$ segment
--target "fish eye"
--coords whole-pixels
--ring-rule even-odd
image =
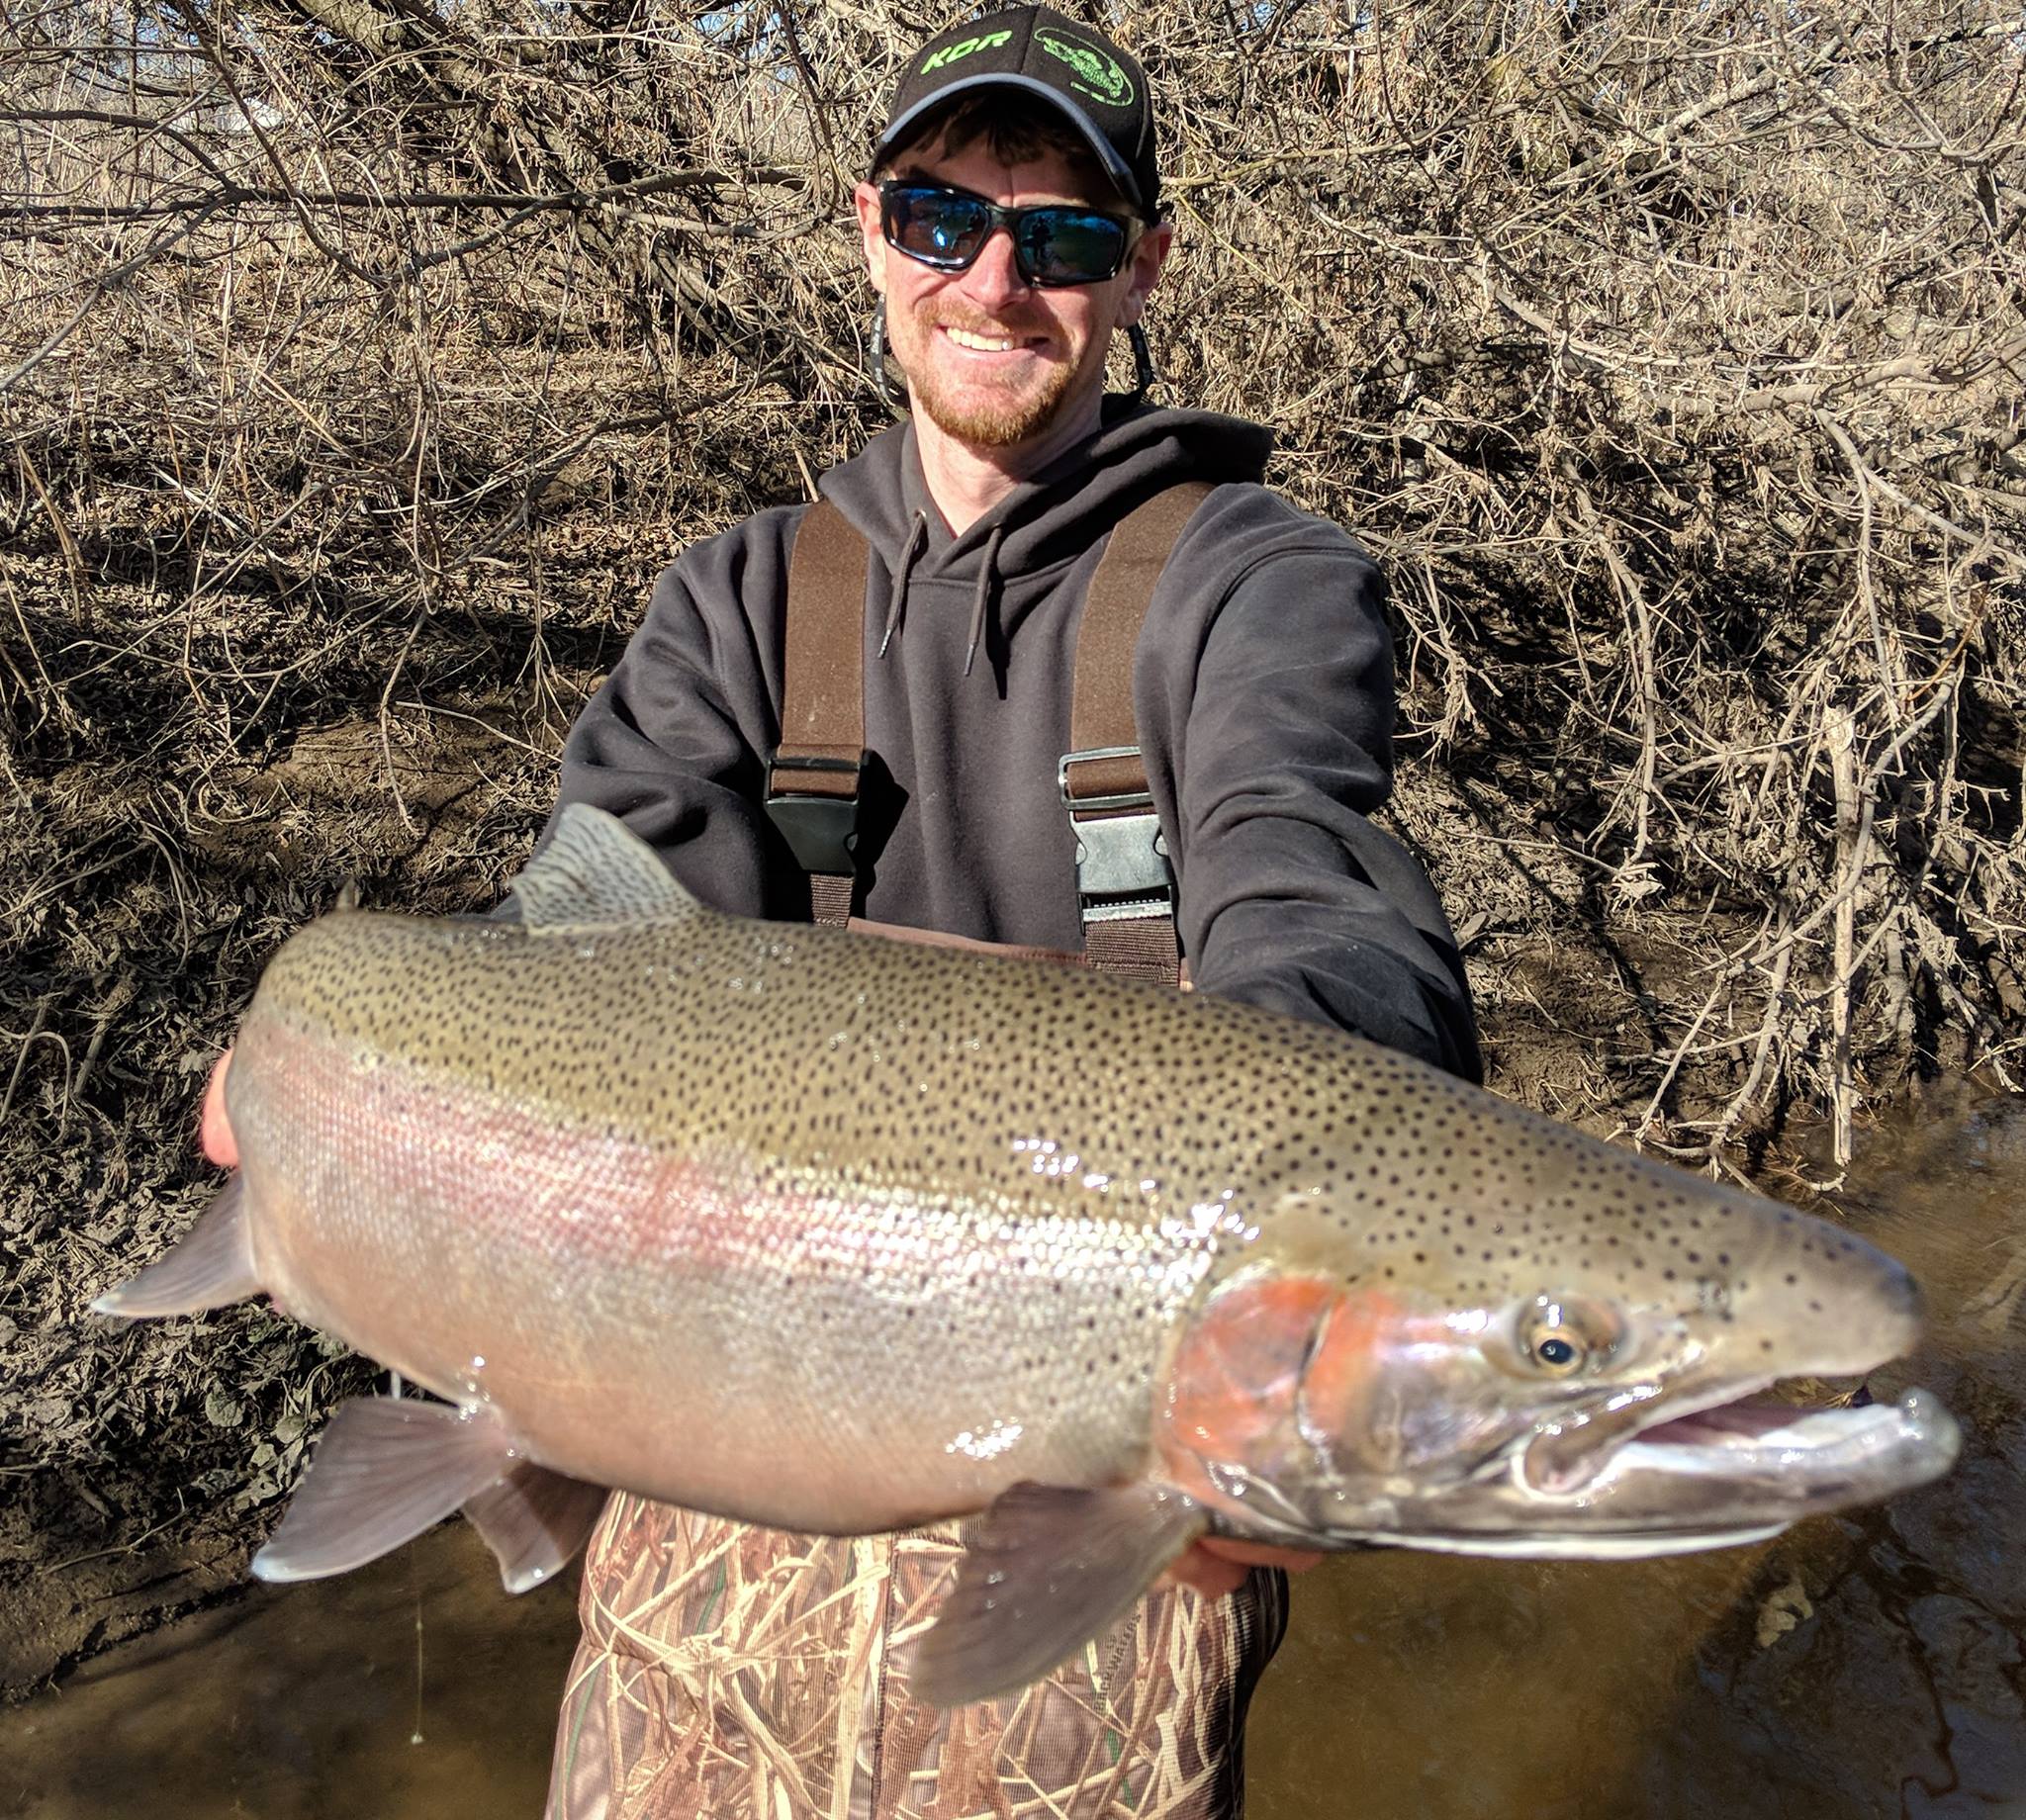
[[[1570,1378],[1607,1360],[1616,1345],[1616,1324],[1605,1312],[1582,1303],[1545,1294],[1521,1310],[1515,1338],[1529,1368],[1554,1378]]]

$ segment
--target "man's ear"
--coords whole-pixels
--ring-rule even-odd
[[[1161,222],[1148,228],[1136,245],[1129,268],[1131,280],[1121,303],[1116,325],[1121,328],[1130,326],[1141,319],[1151,292],[1158,280],[1172,244],[1174,231],[1172,224]]]
[[[881,206],[878,187],[868,180],[855,184],[853,199],[861,229],[863,249],[874,291],[883,294],[884,288],[886,247],[881,227]]]

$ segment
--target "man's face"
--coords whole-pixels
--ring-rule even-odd
[[[1094,428],[1112,331],[1138,321],[1168,249],[1172,229],[1162,225],[1147,229],[1122,271],[1112,279],[1087,286],[1039,288],[1027,284],[1018,271],[1010,235],[995,230],[973,264],[962,272],[940,272],[885,245],[876,185],[860,183],[856,200],[872,282],[885,297],[893,357],[908,382],[914,408],[944,433],[977,450],[1002,450],[1045,437],[1053,428],[1087,417]],[[1093,205],[1124,214],[1116,199],[1098,195],[1063,155],[1050,150],[1031,161],[1009,166],[982,139],[952,155],[940,144],[900,159],[896,175],[965,189],[1010,208],[1056,203]]]

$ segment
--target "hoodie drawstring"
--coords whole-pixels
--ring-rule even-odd
[[[901,621],[908,583],[912,568],[927,544],[927,524],[925,512],[916,511],[894,573],[882,634],[877,650],[877,658],[883,660]]]
[[[984,632],[988,602],[995,576],[996,557],[1004,535],[1004,525],[994,525],[984,549],[973,600],[964,675],[969,677]]]

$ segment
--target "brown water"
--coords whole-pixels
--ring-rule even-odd
[[[467,1523],[452,1522],[360,1572],[299,1587],[252,1587],[243,1598],[95,1658],[48,1695],[0,1715],[0,1815],[9,1820],[535,1820],[541,1810],[551,1737],[576,1627],[572,1597],[560,1584],[516,1599],[502,1593],[492,1559]]]
[[[1949,1098],[1866,1141],[1861,1190],[1840,1198],[1852,1224],[1912,1265],[1930,1296],[1930,1336],[1919,1357],[1874,1379],[1881,1398],[1918,1381],[1939,1392],[1965,1425],[1966,1457],[1952,1477],[1882,1509],[1813,1523],[1762,1548],[1651,1563],[1533,1566],[1386,1552],[1333,1561],[1298,1583],[1293,1629],[1255,1703],[1249,1746],[1250,1820],[1823,1820],[2026,1815],[2026,1102]],[[506,1820],[539,1815],[551,1727],[575,1626],[562,1589],[508,1600],[470,1530],[453,1523],[376,1567],[327,1583],[267,1590],[96,1660],[45,1698],[0,1716],[0,1816],[12,1819]]]

